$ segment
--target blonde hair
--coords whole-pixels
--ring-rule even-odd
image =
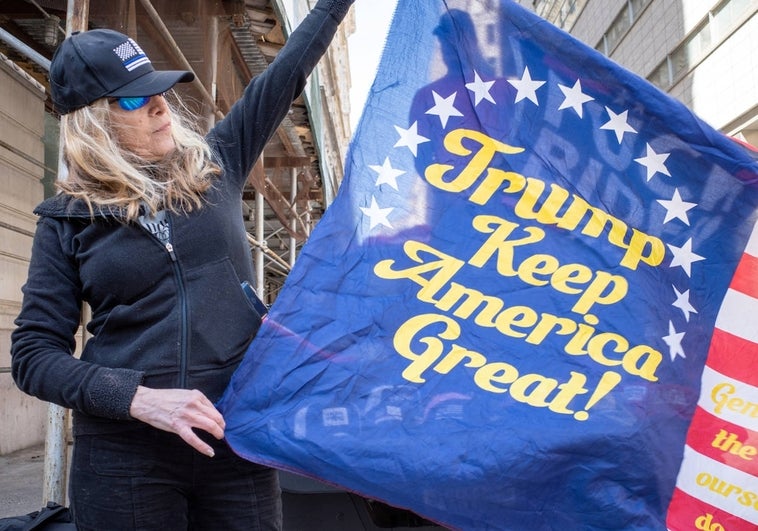
[[[179,213],[191,211],[203,205],[203,193],[212,185],[212,178],[222,172],[217,164],[212,161],[210,148],[203,137],[190,126],[189,113],[185,107],[169,103],[175,150],[160,162],[150,162],[123,148],[115,138],[108,99],[102,99],[61,117],[64,159],[68,167],[68,177],[56,183],[60,190],[85,202],[93,214],[96,206],[105,210],[124,209],[127,221],[138,218],[142,203],[153,213],[163,208]]]

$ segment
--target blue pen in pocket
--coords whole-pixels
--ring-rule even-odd
[[[243,292],[255,310],[260,316],[262,319],[268,312],[268,307],[260,300],[255,291],[248,281],[242,281],[241,286]]]

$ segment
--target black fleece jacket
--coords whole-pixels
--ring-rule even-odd
[[[168,214],[172,238],[171,246],[165,246],[138,223],[125,223],[119,210],[98,210],[93,218],[84,203],[62,193],[40,204],[34,211],[39,217],[22,307],[12,334],[12,374],[19,387],[29,394],[74,410],[76,435],[120,431],[133,425],[128,411],[137,386],[199,389],[213,401],[219,398],[260,324],[260,317],[241,290],[241,281],[253,282],[254,274],[242,216],[242,189],[251,168],[304,86],[306,79],[327,48],[353,0],[320,0],[264,73],[254,78],[226,117],[206,137],[223,171],[208,193],[203,207],[185,215]],[[93,313],[87,328],[91,335],[79,359],[72,356],[83,301],[88,303]]]

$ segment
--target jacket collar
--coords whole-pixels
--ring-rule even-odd
[[[108,207],[93,205],[93,211],[91,211],[85,202],[63,193],[60,193],[47,199],[38,205],[34,210],[34,214],[43,217],[48,217],[70,219],[75,219],[114,218],[122,220],[126,218],[126,213],[124,208],[118,207]]]

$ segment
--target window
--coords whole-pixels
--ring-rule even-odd
[[[570,30],[576,20],[578,14],[587,2],[587,0],[537,0],[533,3],[535,12],[542,17],[559,27],[566,30]]]
[[[662,89],[667,90],[698,63],[728,35],[754,5],[752,0],[725,0],[719,4],[715,10],[711,11],[675,49],[669,53],[662,63],[648,76],[648,80]]]
[[[606,46],[610,51],[615,47],[627,31],[631,26],[628,6],[625,6],[619,13],[606,33],[605,37],[606,39]]]
[[[621,9],[612,23],[595,48],[608,56],[615,47],[623,38],[631,27],[640,17],[644,10],[652,0],[627,0],[626,4]]]
[[[667,88],[670,84],[672,77],[670,70],[670,62],[667,57],[648,77],[648,81],[660,88],[663,89]]]
[[[638,19],[645,7],[649,4],[650,0],[629,0],[628,4],[630,11],[632,20]]]

